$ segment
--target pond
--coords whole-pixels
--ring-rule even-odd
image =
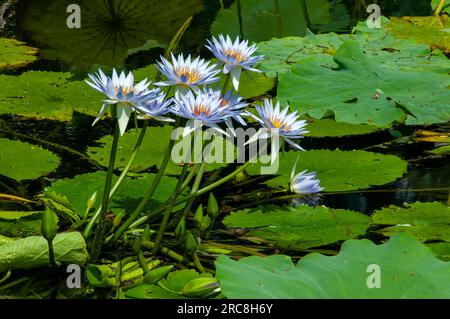
[[[376,262],[389,269],[390,263],[411,264],[421,258],[430,264],[444,262],[450,275],[450,120],[449,3],[441,0],[375,1],[370,11],[366,1],[352,0],[183,0],[164,1],[146,0],[63,0],[0,0],[0,223],[0,298],[253,298],[324,298],[318,290],[302,287],[303,273],[309,273],[320,287],[332,280],[314,266],[321,263],[347,276],[366,264],[355,251],[359,246],[367,256],[376,255],[369,241],[389,249],[405,249],[411,253],[390,261],[381,253]],[[393,283],[389,295],[375,295],[349,283],[350,295],[327,291],[330,297],[396,298],[404,292]],[[195,155],[175,161],[175,150],[183,146],[183,157],[197,147],[203,155],[211,145],[215,150],[197,161]],[[262,273],[267,266],[294,268],[284,279]],[[73,288],[66,281],[68,264],[83,273]],[[427,296],[410,291],[410,297],[450,297],[449,285]],[[214,138],[199,142],[189,139],[202,131],[215,132]],[[134,79],[111,76],[113,69],[133,72]],[[352,259],[349,266],[337,266],[328,256]],[[240,289],[237,276],[244,271],[247,290]],[[418,288],[432,286],[435,279],[425,276]],[[183,128],[177,140],[170,142],[173,127]],[[252,138],[260,151],[270,153],[265,157],[252,152]],[[289,282],[297,290],[292,295],[281,288]],[[424,272],[419,268],[389,270],[395,275],[403,271]],[[232,159],[210,160],[230,150]],[[145,77],[151,82],[151,92],[142,88]],[[218,39],[221,34],[230,36],[233,42]],[[108,107],[105,113],[98,116],[103,103]],[[233,43],[237,36],[249,43]]]

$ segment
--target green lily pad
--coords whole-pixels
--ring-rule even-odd
[[[407,163],[399,158],[394,156],[362,151],[318,150],[312,150],[304,152],[288,152],[281,154],[280,159],[279,169],[276,177],[265,182],[269,186],[274,187],[278,187],[282,186],[287,188],[290,182],[291,170],[299,156],[299,161],[297,167],[297,173],[307,169],[310,172],[317,172],[317,175],[325,192],[344,191],[362,189],[377,185],[383,185],[393,181],[402,176],[407,171]],[[261,172],[261,164],[251,164],[247,170],[250,175],[259,175]]]
[[[37,235],[41,235],[41,218],[42,220],[41,214],[33,214],[28,216],[24,216],[18,219],[0,219],[0,234],[9,237],[23,237]]]
[[[25,66],[33,62],[37,59],[37,49],[28,46],[23,42],[14,39],[0,38],[0,70],[9,69],[13,69]]]
[[[0,273],[10,270],[35,268],[49,265],[48,244],[47,240],[41,236],[30,236],[7,243],[0,246]],[[69,264],[85,265],[88,256],[84,239],[80,233],[76,232],[58,233],[53,241],[55,258],[58,263]]]
[[[359,124],[361,125],[340,122],[330,119],[324,119],[320,120],[310,119],[307,128],[310,133],[306,134],[306,136],[313,137],[339,137],[357,135],[361,135],[374,133],[380,130],[380,127],[372,125]]]
[[[450,119],[450,107],[447,102],[450,98],[449,82],[448,75],[437,72],[420,70],[400,69],[395,65],[380,64],[362,52],[358,43],[354,41],[348,41],[341,46],[334,57],[336,68],[330,68],[319,64],[312,58],[296,65],[292,68],[291,72],[280,75],[278,92],[280,100],[284,102],[290,102],[293,109],[299,110],[301,114],[307,114],[315,118],[322,118],[334,113],[336,121],[357,124],[369,124],[381,126],[386,126],[394,122],[402,122],[406,116],[406,124],[420,124],[445,123]]]
[[[431,153],[438,155],[445,155],[450,154],[450,145],[446,145],[437,148],[431,151]]]
[[[72,74],[55,72],[30,71],[17,76],[0,75],[0,84],[2,87],[0,94],[0,113],[13,114],[36,119],[52,119],[56,120],[67,121],[71,119],[74,111],[85,113],[96,117],[102,105],[103,95],[89,87],[84,81],[71,81]]]
[[[428,243],[426,244],[433,252],[436,256],[442,260],[446,261],[450,261],[450,243],[446,242],[441,242],[437,243]]]
[[[0,219],[9,220],[16,220],[24,217],[31,216],[36,214],[40,214],[43,212],[39,211],[0,211]]]
[[[192,269],[185,269],[183,270],[173,271],[165,278],[159,281],[158,285],[151,285],[143,284],[129,289],[124,292],[126,297],[136,299],[187,299],[182,293],[184,286],[191,280],[202,277],[211,277],[210,273],[204,273],[200,274]]]
[[[422,241],[443,241],[450,242],[450,208],[438,202],[433,202],[427,203],[417,202],[412,204],[405,203],[404,207],[390,206],[386,208],[376,211],[372,218],[374,223],[380,225],[389,226],[377,231],[386,236],[391,236],[392,234],[405,232],[412,235]]]
[[[216,275],[220,283],[223,293],[227,298],[260,299],[297,299],[316,298],[325,299],[329,298],[384,299],[417,298],[450,298],[450,263],[437,259],[430,250],[413,237],[403,234],[394,236],[386,244],[376,245],[367,239],[346,241],[342,246],[339,255],[329,257],[315,253],[307,255],[294,265],[289,256],[249,257],[234,261],[225,256],[220,256],[216,262]],[[380,274],[380,288],[376,287],[376,274]]]
[[[302,250],[329,244],[344,240],[355,238],[364,234],[370,223],[370,218],[363,214],[352,211],[340,209],[332,209],[324,207],[311,207],[307,206],[287,207],[269,206],[243,210],[233,213],[225,218],[223,222],[228,228],[247,228],[251,229],[245,236],[252,238],[254,237],[269,241],[279,248],[294,250]]]
[[[233,37],[240,35],[251,41],[261,41],[270,39],[274,37],[281,37],[289,35],[304,35],[308,26],[305,17],[305,11],[302,5],[301,1],[280,0],[275,2],[270,0],[247,0],[240,2],[240,7],[236,1],[228,8],[224,8],[219,11],[218,15],[211,28],[211,33],[215,35],[223,34],[227,34]],[[329,2],[322,0],[305,0],[307,13],[312,24],[317,28],[331,23],[330,6]]]
[[[49,151],[38,146],[29,144],[24,142],[16,141],[0,138],[0,174],[19,181],[27,179],[35,179],[39,177],[47,175],[58,167],[60,162],[58,156]]]
[[[239,92],[239,96],[243,98],[248,99],[258,97],[263,95],[273,88],[275,84],[274,78],[270,78],[263,74],[250,72],[243,72],[240,78]],[[220,87],[223,87],[226,78],[223,78],[220,83]],[[231,90],[231,85],[227,88]]]
[[[178,30],[188,18],[201,10],[203,6],[201,0],[175,0],[168,2],[164,2],[153,0],[129,0],[125,2],[120,0],[105,1],[101,0],[80,0],[75,3],[80,6],[81,28],[70,28],[65,25],[70,13],[66,13],[67,7],[75,2],[69,0],[51,1],[43,5],[32,0],[24,0],[19,3],[17,9],[17,26],[20,31],[27,34],[34,42],[38,43],[44,58],[54,60],[58,60],[68,65],[88,70],[94,65],[103,65],[120,67],[124,65],[129,49],[141,47],[150,40],[155,40],[163,46],[167,45]]]
[[[173,126],[165,126],[161,127],[150,127],[148,128],[142,144],[136,157],[130,169],[131,172],[141,172],[153,166],[159,168],[162,162],[169,144],[173,130]],[[135,130],[131,130],[123,135],[119,142],[119,147],[117,151],[115,169],[123,169],[126,165],[138,138],[139,134]],[[106,167],[109,162],[109,155],[113,138],[112,136],[105,136],[97,142],[103,145],[99,147],[89,147],[87,152],[90,158],[102,165]],[[181,167],[171,159],[165,171],[165,175],[176,175],[181,173]],[[222,146],[224,155],[227,149],[233,149],[236,153],[236,148],[229,142],[219,137],[216,144],[218,148]],[[224,163],[211,163],[205,165],[205,171],[211,171],[227,165]],[[175,147],[179,146],[182,147],[183,143],[180,138],[175,141]],[[212,151],[212,155],[216,154]]]
[[[53,192],[67,198],[74,212],[81,216],[85,213],[88,199],[97,191],[97,199],[94,208],[97,208],[100,204],[103,192],[104,184],[106,177],[106,172],[98,171],[98,172],[79,175],[72,179],[64,179],[56,181],[50,186],[45,188],[45,192]],[[125,178],[109,206],[115,213],[125,209],[130,211],[136,208],[145,193],[150,186],[154,176],[153,174],[145,174],[138,178]],[[150,209],[167,200],[172,194],[175,188],[177,181],[175,178],[163,177],[152,199],[145,209]],[[113,183],[117,180],[117,176],[113,176]]]

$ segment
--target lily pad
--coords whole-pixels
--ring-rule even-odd
[[[450,208],[438,202],[431,202],[427,203],[417,202],[412,204],[405,203],[404,207],[390,206],[386,208],[376,211],[372,218],[374,223],[379,225],[388,226],[378,231],[387,237],[393,234],[405,232],[412,235],[422,241],[443,241],[450,242]]]
[[[239,96],[243,98],[248,99],[258,97],[263,95],[269,91],[274,87],[275,83],[274,79],[270,78],[263,74],[257,73],[247,72],[243,72],[240,78],[239,92]],[[220,83],[220,87],[223,87],[225,80],[224,78]]]
[[[330,119],[323,119],[321,120],[309,119],[307,128],[309,132],[306,136],[313,137],[339,137],[357,135],[361,135],[374,133],[380,130],[382,128],[372,125],[359,124],[361,125],[340,122]]]
[[[450,98],[448,75],[432,71],[404,69],[399,69],[396,64],[380,64],[362,52],[358,43],[354,41],[347,41],[341,46],[334,57],[335,68],[321,65],[311,58],[294,66],[290,72],[280,75],[278,91],[279,97],[283,102],[290,102],[292,107],[302,114],[307,114],[315,118],[321,118],[334,114],[336,121],[357,124],[369,124],[381,126],[386,126],[394,122],[401,122],[406,118],[406,123],[411,125],[439,123],[446,123],[450,118],[450,107],[447,102]]]
[[[88,70],[94,65],[123,66],[129,49],[141,47],[149,40],[155,40],[163,46],[169,43],[172,38],[187,19],[202,9],[202,2],[198,0],[175,0],[168,2],[163,2],[155,0],[129,0],[125,2],[120,0],[105,1],[101,0],[80,0],[76,2],[80,9],[81,24],[79,28],[69,28],[66,21],[72,13],[65,13],[69,5],[75,3],[71,0],[48,1],[43,5],[32,0],[24,0],[19,3],[17,9],[17,26],[20,31],[26,33],[34,42],[39,43],[42,55],[47,59],[58,60],[68,65]]]
[[[99,207],[103,193],[104,183],[106,176],[106,172],[98,171],[98,172],[79,175],[72,179],[64,179],[56,181],[49,187],[45,188],[45,192],[53,192],[67,198],[74,212],[81,216],[85,214],[88,199],[97,191],[97,200],[93,208]],[[115,212],[118,212],[124,209],[129,210],[135,209],[147,190],[150,186],[154,176],[153,174],[144,174],[142,177],[133,179],[128,177],[124,180],[113,199],[109,207]],[[152,199],[146,208],[150,209],[163,202],[171,196],[177,181],[175,178],[163,177]],[[113,176],[113,183],[117,180],[117,176]]]
[[[29,179],[35,179],[39,177],[47,175],[58,167],[60,162],[58,156],[49,151],[38,146],[29,144],[24,142],[16,141],[0,138],[0,174],[18,181]]]
[[[0,246],[0,273],[10,270],[35,268],[49,265],[48,244],[46,239],[41,236],[30,236],[7,243]],[[88,256],[84,239],[80,233],[76,232],[58,233],[53,241],[55,258],[58,263],[69,264],[85,265]]]
[[[316,298],[325,299],[332,298],[341,299],[345,298],[366,299],[434,298],[450,298],[450,262],[441,261],[434,256],[431,250],[412,237],[404,234],[393,236],[387,244],[377,245],[366,239],[345,241],[338,255],[330,257],[315,253],[307,255],[295,265],[288,256],[249,257],[234,261],[225,256],[220,256],[216,262],[216,275],[220,283],[223,293],[227,298],[238,299],[299,299]],[[380,276],[380,284],[379,289],[373,286],[377,273],[378,269]]]
[[[40,214],[43,212],[39,211],[0,211],[0,219],[9,220],[16,220],[24,217],[31,216],[36,214]]]
[[[9,69],[13,69],[25,66],[33,62],[37,59],[37,49],[28,46],[23,42],[14,39],[0,38],[0,70]]]
[[[9,237],[23,237],[37,235],[41,235],[41,219],[42,219],[40,214],[33,214],[28,216],[24,216],[18,219],[6,219],[0,218],[0,234]]]
[[[278,187],[282,186],[287,188],[290,182],[291,170],[299,156],[299,161],[297,167],[297,173],[306,170],[313,172],[317,172],[317,175],[325,192],[344,191],[362,189],[377,185],[383,185],[393,181],[402,176],[407,171],[407,163],[399,158],[394,156],[362,151],[318,150],[313,150],[304,152],[288,152],[281,154],[280,159],[279,169],[276,177],[264,183],[272,187]],[[261,164],[252,164],[246,171],[252,175],[259,175],[261,172]]]
[[[99,93],[91,88],[83,81],[71,81],[72,74],[55,72],[30,71],[17,76],[0,75],[0,84],[2,88],[0,95],[0,113],[13,114],[36,119],[49,119],[67,121],[71,119],[74,111],[85,113],[89,115],[96,116],[101,106],[101,102],[104,97]]]
[[[244,236],[251,238],[260,238],[274,244],[278,248],[293,250],[303,250],[308,248],[321,246],[357,237],[364,234],[370,223],[370,218],[363,214],[352,211],[340,209],[332,209],[324,207],[311,207],[307,206],[287,207],[268,206],[249,209],[235,212],[225,218],[223,222],[228,228],[245,228],[252,229]]]
[[[172,126],[165,126],[161,127],[150,127],[148,128],[142,144],[136,157],[130,169],[133,172],[141,172],[153,166],[160,167],[171,139],[171,135],[174,130]],[[126,165],[138,138],[139,134],[132,130],[125,133],[119,142],[119,148],[116,157],[115,169],[123,169]],[[103,145],[99,147],[89,147],[87,152],[90,157],[100,164],[106,167],[109,162],[109,155],[113,138],[112,136],[105,136],[97,142]],[[166,175],[176,175],[181,173],[181,167],[171,159],[165,171]],[[223,155],[227,154],[226,151],[230,149],[236,152],[236,148],[229,142],[224,139],[219,137],[216,144],[218,148],[221,146],[223,147]],[[210,163],[205,166],[205,171],[211,171],[227,165],[224,163]],[[181,136],[175,142],[175,146],[179,145],[179,149],[183,149],[182,145],[187,144],[181,141]],[[214,150],[211,154],[214,155]]]

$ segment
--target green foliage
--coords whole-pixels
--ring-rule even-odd
[[[69,201],[73,210],[82,217],[86,210],[86,203],[89,197],[97,190],[98,197],[102,199],[104,183],[106,176],[105,172],[98,171],[98,172],[79,175],[72,179],[62,179],[55,182],[50,186],[45,189],[45,193],[53,192],[65,196]],[[150,185],[154,177],[154,174],[144,174],[140,177],[135,179],[126,177],[110,204],[111,211],[118,212],[123,209],[131,211],[135,209]],[[145,209],[150,209],[163,202],[171,196],[176,184],[176,179],[164,176],[152,199]],[[94,207],[98,208],[101,203],[98,200]],[[117,180],[117,176],[113,176],[113,184]]]
[[[47,240],[43,237],[39,236],[30,236],[7,243],[0,246],[0,273],[10,270],[35,268],[49,265],[48,246]],[[85,265],[87,258],[86,243],[80,233],[74,232],[57,234],[53,242],[55,257],[57,262],[65,264],[72,264]]]
[[[9,69],[13,69],[25,66],[33,62],[37,59],[37,49],[27,46],[24,42],[18,41],[14,39],[0,38],[0,70]]]
[[[58,167],[60,163],[59,157],[47,150],[43,149],[37,145],[33,145],[23,142],[0,138],[0,174],[19,181],[27,179],[35,179],[39,177],[47,175]]]
[[[287,188],[290,182],[290,177],[292,169],[298,156],[299,160],[297,167],[297,173],[307,169],[310,172],[317,172],[317,176],[320,180],[321,186],[325,188],[324,192],[344,191],[351,190],[364,189],[376,185],[383,185],[393,181],[402,176],[407,171],[407,163],[399,158],[391,155],[385,155],[363,151],[317,150],[311,150],[304,152],[287,152],[280,155],[279,169],[276,177],[265,182],[268,186],[275,187],[283,186]],[[247,170],[248,174],[255,175],[260,174],[260,169],[265,166],[261,164],[251,164]]]
[[[408,298],[450,298],[450,263],[441,261],[434,257],[431,250],[412,237],[404,234],[392,237],[388,243],[377,246],[367,239],[361,240],[349,240],[342,245],[340,253],[336,256],[328,257],[315,253],[307,255],[294,265],[288,256],[250,257],[234,261],[224,256],[219,257],[216,263],[217,271],[216,275],[220,282],[223,294],[229,298],[252,298],[261,299],[276,298],[355,298],[359,299]],[[375,265],[380,267],[381,274],[380,281],[381,287],[370,289],[367,284],[370,276],[374,276],[373,270],[368,270],[369,265]]]
[[[374,59],[363,53],[357,41],[348,41],[341,46],[334,57],[335,67],[331,68],[321,65],[315,60],[311,58],[294,66],[290,72],[280,75],[278,93],[282,102],[289,101],[294,109],[316,118],[321,118],[333,113],[337,121],[358,124],[369,124],[381,126],[385,126],[395,122],[401,122],[406,118],[406,124],[427,124],[447,122],[450,117],[450,108],[447,102],[450,98],[450,91],[446,88],[450,83],[447,75],[440,72],[408,69],[399,69],[397,64],[380,64]]]
[[[370,218],[363,214],[352,211],[340,209],[332,209],[324,207],[311,207],[302,205],[295,207],[287,207],[267,206],[244,210],[233,213],[225,218],[223,222],[228,228],[247,228],[251,230],[245,235],[251,240],[257,240],[260,238],[271,243],[278,248],[293,250],[302,250],[338,242],[344,240],[355,238],[365,233],[370,223]]]
[[[306,134],[306,136],[313,137],[339,137],[355,135],[361,135],[374,133],[380,130],[380,128],[376,126],[363,124],[359,125],[340,122],[330,119],[324,119],[320,120],[310,119],[306,129],[311,133]]]
[[[407,233],[412,235],[422,241],[441,241],[450,242],[450,208],[438,202],[433,202],[425,203],[418,202],[411,204],[405,203],[404,207],[390,206],[386,208],[376,211],[372,218],[374,223],[386,227],[377,231],[384,235],[389,236],[398,233]]]

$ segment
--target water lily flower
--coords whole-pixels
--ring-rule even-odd
[[[158,95],[154,99],[150,99],[140,103],[135,106],[135,109],[140,113],[139,117],[143,119],[150,118],[165,122],[174,122],[174,119],[167,117],[162,115],[164,115],[171,112],[171,105],[174,103],[172,98],[166,100],[166,94],[157,89]]]
[[[172,63],[163,57],[161,57],[161,62],[157,62],[157,68],[168,80],[154,84],[160,86],[168,86],[177,85],[177,92],[186,93],[189,88],[195,90],[198,86],[211,84],[219,81],[219,77],[215,76],[221,71],[216,68],[216,64],[210,65],[210,63],[198,57],[192,61],[190,55],[185,59],[182,53],[177,58],[172,54]]]
[[[257,134],[250,138],[247,144],[254,142],[260,138],[281,137],[287,142],[295,148],[299,150],[305,150],[301,147],[290,139],[299,139],[309,132],[303,128],[308,124],[305,120],[298,120],[299,116],[296,112],[288,113],[289,109],[289,105],[282,109],[281,109],[279,101],[273,107],[273,101],[265,98],[264,102],[264,106],[256,106],[256,110],[260,117],[248,112],[245,114],[252,117],[260,123],[262,127]]]
[[[298,194],[306,194],[304,195],[315,194],[320,192],[325,189],[320,186],[320,180],[316,178],[316,173],[314,172],[307,173],[307,169],[297,175],[291,179],[291,183],[290,188],[291,192]]]
[[[221,134],[228,136],[228,134],[219,127],[218,123],[223,122],[228,118],[232,116],[232,114],[224,111],[222,105],[222,101],[217,94],[212,94],[207,91],[199,91],[195,94],[191,91],[189,91],[185,94],[180,94],[178,98],[174,100],[173,113],[189,120],[186,125],[183,136],[186,136],[197,129],[203,126],[209,127]]]
[[[252,67],[264,58],[264,56],[251,56],[257,49],[255,43],[249,47],[248,40],[240,41],[239,37],[233,42],[229,35],[225,38],[223,35],[219,35],[219,40],[212,36],[212,41],[207,40],[208,45],[205,46],[224,64],[223,71],[224,74],[231,74],[234,88],[238,91],[240,77],[242,70],[246,70],[261,73],[261,71]]]
[[[242,117],[244,109],[248,104],[242,101],[243,99],[237,94],[230,90],[222,96],[221,89],[204,88],[203,91],[204,94],[216,95],[220,99],[221,103],[221,109],[223,113],[229,115],[225,120],[225,122],[232,131],[234,129],[232,119],[234,119],[242,125],[245,126],[247,125],[245,121]]]
[[[100,92],[104,93],[107,97],[107,99],[103,100],[104,103],[97,117],[93,123],[94,126],[96,123],[106,111],[109,105],[117,104],[117,114],[120,134],[123,135],[126,129],[129,119],[134,108],[137,104],[142,103],[149,99],[154,99],[156,95],[155,90],[148,90],[150,83],[145,79],[134,86],[134,77],[132,72],[130,72],[126,75],[123,71],[119,76],[114,68],[111,77],[107,76],[99,69],[98,73],[93,75],[89,73],[89,77],[92,82],[86,81],[90,86]]]

